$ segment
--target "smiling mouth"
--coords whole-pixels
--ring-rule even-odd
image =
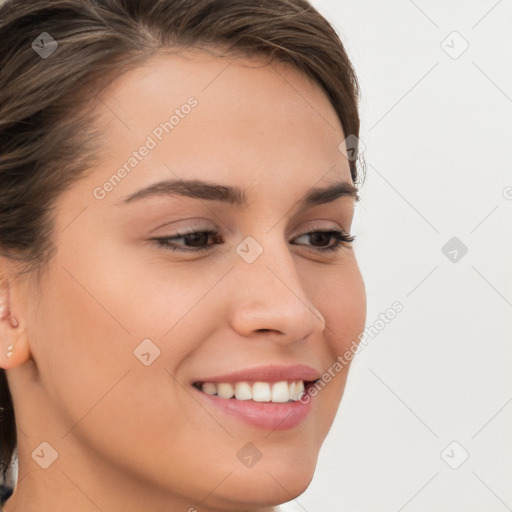
[[[280,403],[295,402],[299,401],[307,392],[308,388],[316,383],[319,379],[312,381],[305,381],[301,380],[272,382],[256,381],[251,382],[247,381],[243,381],[230,383],[226,382],[196,382],[192,385],[203,393],[228,400]]]

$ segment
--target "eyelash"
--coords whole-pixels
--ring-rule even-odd
[[[219,242],[202,247],[189,249],[182,249],[172,245],[168,241],[196,235],[204,235],[218,237],[220,231],[214,230],[197,230],[193,231],[177,233],[172,236],[152,239],[158,247],[168,250],[191,253],[192,252],[198,252],[210,250],[213,245],[219,244]],[[299,237],[320,233],[333,236],[336,242],[334,245],[322,248],[313,248],[313,251],[321,253],[335,252],[340,250],[344,244],[350,244],[356,239],[356,235],[351,235],[339,230],[332,229],[328,230],[313,230],[299,235]]]

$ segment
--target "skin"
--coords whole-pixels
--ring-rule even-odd
[[[346,138],[333,108],[322,89],[292,67],[279,62],[264,66],[254,58],[230,60],[196,50],[182,55],[156,55],[143,65],[122,75],[102,92],[97,112],[104,145],[102,164],[60,196],[55,211],[57,253],[45,269],[40,289],[31,273],[15,278],[13,262],[2,259],[4,313],[0,322],[0,366],[6,369],[15,407],[18,430],[19,486],[4,508],[8,512],[46,512],[71,509],[76,512],[188,511],[266,511],[303,493],[312,479],[319,451],[342,399],[349,367],[344,368],[312,401],[312,413],[295,429],[271,432],[251,426],[191,398],[189,385],[199,377],[268,364],[304,363],[323,373],[363,330],[366,317],[365,289],[352,245],[346,244],[337,252],[321,254],[314,248],[335,243],[302,236],[309,228],[350,230],[356,202],[349,196],[299,212],[295,205],[309,189],[343,179],[351,183],[349,163],[337,146]],[[175,196],[155,196],[123,205],[122,198],[153,183],[174,177],[199,179],[246,188],[250,202],[246,210],[218,202]],[[144,142],[150,132],[193,95],[199,104],[101,201],[92,195]],[[204,252],[186,253],[159,247],[149,238],[172,236],[180,229],[194,227],[199,220],[202,229],[220,229],[223,241]],[[147,337],[162,351],[150,366],[144,366],[132,352]],[[236,247],[250,235],[264,250],[250,265],[237,254]],[[44,441],[59,453],[54,463],[42,470],[31,453]],[[257,465],[247,469],[235,455],[249,441],[263,454]],[[7,345],[14,344],[13,357],[6,358]],[[174,241],[186,249],[188,241]]]

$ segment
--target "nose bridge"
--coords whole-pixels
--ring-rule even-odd
[[[290,252],[287,242],[277,235],[277,229],[275,233],[259,237],[264,243],[260,243],[251,237],[247,237],[236,249],[240,258],[236,266],[235,279],[239,288],[236,293],[234,301],[233,328],[247,336],[255,331],[268,330],[277,331],[283,334],[291,341],[296,341],[324,328],[325,322],[321,314],[310,301],[304,290],[303,281],[297,271],[293,256]]]

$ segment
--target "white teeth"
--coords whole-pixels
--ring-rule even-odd
[[[246,382],[240,382],[235,384],[235,398],[238,400],[251,400],[253,396],[251,386]]]
[[[282,381],[273,384],[272,388],[271,397],[272,402],[287,402],[290,398],[289,387],[287,381]]]
[[[290,401],[298,401],[304,392],[305,388],[303,381],[295,381],[291,382],[283,381],[274,383],[260,382],[255,382],[252,386],[249,382],[226,383],[212,383],[206,382],[202,384],[200,389],[207,394],[212,395],[217,395],[224,399],[230,399],[234,397],[238,400],[252,400],[258,402],[265,402],[284,403]]]
[[[219,383],[217,387],[218,396],[222,398],[229,399],[233,397],[234,395],[234,388],[232,384],[228,383]]]
[[[303,381],[298,381],[295,386],[294,392],[294,396],[290,397],[294,400],[299,400],[302,396],[304,392],[305,389]]]
[[[253,400],[259,402],[269,402],[271,399],[271,393],[270,384],[265,382],[257,382],[253,384],[252,392],[253,396]]]
[[[210,395],[213,395],[217,393],[217,385],[213,383],[204,383],[202,386],[202,391]]]

